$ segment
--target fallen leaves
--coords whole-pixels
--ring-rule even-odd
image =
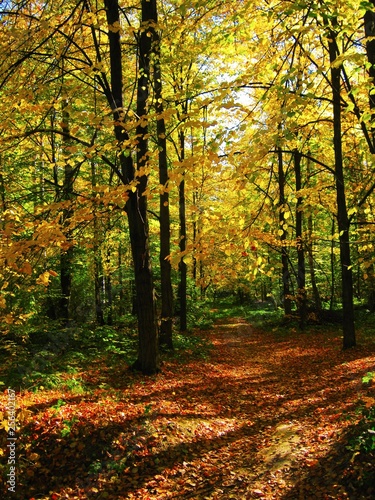
[[[210,499],[250,498],[279,499],[313,498],[321,500],[350,498],[355,464],[345,459],[346,432],[357,422],[357,405],[370,406],[374,401],[373,388],[361,385],[362,375],[375,367],[375,344],[342,353],[339,339],[326,334],[306,335],[294,334],[286,339],[277,338],[274,333],[256,331],[238,318],[229,324],[218,325],[208,333],[215,347],[208,362],[195,360],[185,364],[169,361],[163,365],[163,374],[145,379],[127,372],[113,373],[106,368],[104,360],[90,372],[79,374],[84,381],[100,380],[103,386],[79,395],[68,391],[23,392],[17,395],[18,419],[18,493],[21,498],[82,498],[156,500],[177,498]],[[363,499],[370,498],[373,493],[361,492]],[[2,422],[6,416],[5,399],[2,411]]]

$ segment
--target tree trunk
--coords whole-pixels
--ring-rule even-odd
[[[118,269],[119,291],[119,299],[118,314],[120,317],[124,315],[126,310],[125,307],[125,300],[124,285],[123,272],[122,251],[122,246],[121,241],[118,246]]]
[[[192,222],[192,233],[193,243],[195,250],[193,254],[192,263],[192,274],[194,282],[195,283],[196,283],[198,274],[197,272],[198,262],[196,255],[198,243],[199,231],[198,225],[198,221],[195,216]],[[197,191],[198,190],[194,189],[193,194],[193,205],[196,210],[198,201]]]
[[[179,248],[182,255],[179,265],[180,279],[179,288],[180,322],[180,331],[187,331],[187,266],[184,260],[184,253],[186,250],[186,217],[185,194],[185,186],[184,173],[179,185],[179,221],[180,225],[179,244]],[[180,161],[183,161],[185,156],[185,139],[184,132],[180,131],[179,135],[180,147]]]
[[[6,211],[7,207],[6,198],[6,190],[5,185],[4,178],[2,173],[0,173],[0,197],[1,209],[0,209],[2,214]],[[5,222],[3,218],[4,217],[1,217],[0,226],[3,230],[5,227]],[[1,155],[0,158],[0,167],[2,167],[1,162]]]
[[[306,283],[305,268],[305,259],[303,235],[303,213],[302,208],[303,198],[299,193],[302,188],[301,163],[301,154],[298,150],[294,150],[294,164],[296,188],[297,193],[296,216],[296,240],[298,264],[297,281],[297,302],[299,318],[299,324],[301,329],[304,329],[306,321],[307,311],[305,281]]]
[[[337,214],[340,248],[340,257],[342,284],[343,329],[343,349],[351,348],[356,345],[356,340],[354,320],[353,291],[353,281],[350,250],[350,225],[347,210],[345,188],[342,143],[341,120],[341,66],[335,67],[334,63],[338,54],[337,52],[336,35],[333,29],[330,29],[328,35],[328,43],[331,66],[331,77],[333,108],[334,134],[333,140],[334,144],[335,171],[337,209]]]
[[[67,248],[60,253],[60,272],[61,294],[59,316],[65,321],[69,321],[69,308],[71,292],[73,260],[74,254],[73,255],[72,232],[69,228],[70,220],[73,214],[72,203],[73,198],[74,176],[74,169],[67,160],[64,167],[64,176],[62,190],[62,201],[67,203],[62,212],[61,223],[67,242]],[[63,151],[70,145],[69,137],[70,133],[69,121],[70,119],[67,109],[69,102],[63,99],[62,110],[62,120],[63,144]]]
[[[110,261],[111,253],[109,248],[107,248],[106,261],[106,270],[104,278],[105,287],[106,303],[107,319],[106,321],[109,326],[113,325],[113,303],[112,282],[112,278],[110,268]]]
[[[95,314],[97,323],[102,327],[104,324],[104,320],[102,296],[101,292],[103,288],[103,274],[101,253],[100,249],[101,245],[101,237],[98,219],[95,204],[93,207],[93,229],[94,233],[93,244],[94,273],[94,292]],[[92,187],[94,188],[97,184],[96,179],[96,167],[94,161],[92,161],[91,166]],[[96,195],[95,191],[93,191],[93,197]]]
[[[281,147],[277,148],[278,154],[278,174],[279,196],[279,217],[280,229],[282,233],[280,237],[281,245],[282,282],[283,288],[284,310],[286,316],[291,315],[292,311],[292,305],[290,289],[290,276],[286,243],[287,233],[283,226],[286,224],[285,213],[285,175],[283,167],[283,157]]]
[[[368,10],[365,14],[364,19],[364,23],[366,42],[366,47],[367,59],[370,64],[368,71],[371,79],[374,84],[375,80],[375,16],[375,12]],[[375,97],[374,93],[369,93],[369,103],[372,114],[372,118],[371,121],[373,122],[375,118]],[[371,127],[372,135],[372,142],[373,147],[375,146],[374,142],[374,135],[375,131],[374,126]],[[371,2],[375,9],[375,1],[371,0]]]
[[[139,34],[139,76],[137,86],[137,116],[141,118],[136,128],[137,142],[137,171],[136,173],[131,155],[121,149],[120,158],[123,182],[133,187],[128,192],[129,197],[126,206],[134,270],[136,294],[136,308],[138,323],[138,357],[133,367],[140,370],[146,374],[151,374],[159,371],[158,334],[156,315],[155,298],[149,246],[149,233],[146,190],[148,181],[148,176],[143,168],[147,165],[148,156],[147,133],[147,104],[149,84],[149,74],[151,46],[151,39],[149,27],[151,21],[155,16],[156,0],[142,0],[142,29]],[[123,86],[122,73],[122,59],[120,37],[120,31],[112,27],[120,25],[118,0],[105,0],[107,19],[110,28],[108,32],[110,54],[111,76],[111,93],[107,97],[113,110],[115,126],[115,136],[120,146],[130,138],[122,125],[124,117],[122,90]]]
[[[160,59],[160,38],[155,30],[154,35],[155,42],[153,51],[154,63],[154,78],[155,106],[157,117],[157,133],[159,168],[159,181],[163,190],[160,195],[160,253],[161,291],[161,308],[160,331],[160,345],[173,350],[172,330],[173,308],[173,295],[171,279],[171,264],[169,259],[170,253],[170,223],[169,200],[167,146],[165,121],[163,117],[162,85]],[[153,19],[157,24],[157,18]]]
[[[335,243],[334,239],[335,231],[335,217],[333,217],[331,227],[331,235],[330,258],[330,268],[331,274],[330,299],[330,303],[329,310],[332,311],[334,307],[335,301],[336,287],[335,264],[336,259],[335,256]]]
[[[365,12],[364,21],[366,44],[366,50],[368,62],[371,63],[368,70],[373,86],[375,82],[375,12],[369,10]],[[375,312],[375,294],[374,271],[374,266],[372,263],[367,270],[369,277],[368,286],[367,307],[371,312]],[[375,94],[371,91],[369,94],[369,102],[371,113],[371,123],[373,124],[375,119]],[[371,154],[373,153],[375,146],[375,128],[372,124],[371,130],[372,148]],[[371,2],[375,9],[375,0],[371,0]]]
[[[307,226],[308,224],[308,239],[307,252],[309,265],[310,277],[315,307],[318,312],[320,312],[322,308],[321,298],[320,295],[316,280],[315,267],[314,263],[313,246],[312,238],[313,228],[313,220],[311,212],[308,217]]]

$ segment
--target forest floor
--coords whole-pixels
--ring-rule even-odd
[[[78,375],[86,383],[84,392],[53,390],[23,391],[17,394],[16,491],[4,498],[27,499],[156,499],[281,499],[285,500],[322,499],[348,499],[358,500],[375,498],[374,469],[350,444],[360,418],[360,410],[375,404],[375,387],[362,383],[362,377],[375,367],[375,338],[359,344],[356,348],[342,352],[339,331],[316,330],[310,333],[262,331],[237,318],[221,321],[203,335],[211,341],[212,349],[206,359],[193,358],[182,361],[172,357],[163,363],[162,373],[147,378],[123,368],[107,366],[104,358]],[[4,431],[1,438],[2,462],[6,463],[9,454]],[[5,429],[7,390],[2,396],[3,425]]]

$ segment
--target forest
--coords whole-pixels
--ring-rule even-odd
[[[329,0],[1,0],[0,7],[0,368],[1,475],[6,498],[189,499],[374,499],[375,412],[375,1]]]

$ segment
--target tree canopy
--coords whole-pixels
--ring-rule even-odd
[[[162,1],[73,0],[66,2],[1,2],[0,101],[1,320],[5,326],[47,316],[59,320],[111,323],[130,313],[137,314],[140,354],[135,366],[145,372],[159,371],[158,339],[172,348],[172,318],[178,315],[183,330],[191,303],[207,294],[237,294],[243,301],[272,300],[290,316],[297,313],[302,329],[312,309],[317,315],[326,310],[343,309],[344,349],[356,344],[353,309],[356,303],[375,309],[373,213],[375,182],[374,159],[374,2],[187,1],[178,0]]]

